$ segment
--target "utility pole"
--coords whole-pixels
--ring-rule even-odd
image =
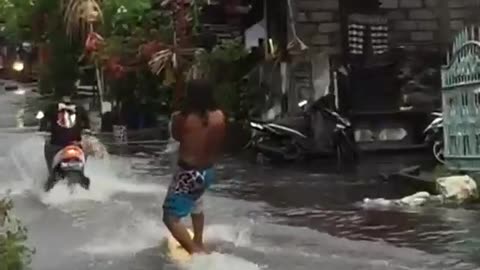
[[[288,85],[288,76],[289,78],[288,63],[289,59],[287,47],[288,41],[288,22],[289,24],[287,0],[266,0],[265,3],[267,31],[268,33],[267,48],[271,45],[270,40],[276,45],[276,50],[275,54],[278,58],[281,80],[280,86],[281,90],[281,101],[280,99],[281,113],[284,114],[289,113],[290,110],[295,108],[289,108],[288,95],[289,88]]]

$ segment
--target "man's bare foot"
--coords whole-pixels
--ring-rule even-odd
[[[202,249],[204,253],[209,254],[211,254],[212,251],[207,248],[203,245],[202,244],[201,249]]]
[[[203,244],[204,243],[198,244],[200,243],[195,243],[195,247],[196,246],[194,251],[193,252],[193,253],[206,254],[211,254],[211,251],[206,248]]]
[[[205,254],[207,255],[211,253],[211,252],[206,249],[202,246],[198,246],[198,244],[192,252],[192,255],[197,254]]]

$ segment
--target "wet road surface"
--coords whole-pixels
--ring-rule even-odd
[[[280,270],[303,269],[456,269],[477,269],[480,262],[477,252],[480,241],[477,209],[426,208],[393,210],[362,207],[363,198],[394,197],[397,191],[389,185],[379,183],[375,177],[378,171],[390,171],[414,161],[405,157],[364,160],[358,174],[342,176],[324,172],[321,165],[272,167],[255,165],[237,158],[229,157],[219,164],[219,181],[206,196],[207,225],[206,230],[206,241],[214,244],[220,253],[196,258],[187,269],[227,269],[231,270],[268,269]],[[20,133],[7,129],[0,129],[0,169],[4,172],[0,184],[0,195],[10,192],[15,204],[15,213],[29,229],[29,244],[37,249],[32,266],[33,270],[97,269],[178,269],[164,258],[160,243],[168,234],[161,222],[161,206],[171,175],[171,161],[169,155],[163,154],[157,159],[134,157],[112,157],[109,162],[90,159],[87,165],[87,174],[92,180],[92,191],[77,190],[71,194],[65,186],[58,185],[47,195],[39,189],[46,174],[42,153],[43,143],[42,137],[26,132]],[[18,99],[9,93],[0,93],[0,103]]]

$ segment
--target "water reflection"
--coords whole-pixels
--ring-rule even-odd
[[[359,207],[358,203],[366,197],[375,198],[379,197],[397,198],[403,194],[398,185],[393,185],[379,182],[375,177],[379,171],[390,171],[406,164],[409,159],[400,158],[404,163],[391,164],[396,161],[382,163],[374,161],[363,165],[356,176],[343,176],[322,173],[320,168],[300,167],[295,169],[282,167],[263,168],[233,159],[225,162],[221,175],[223,184],[217,187],[217,193],[227,193],[232,196],[250,200],[267,201],[271,207],[270,211],[280,224],[307,227],[336,236],[354,240],[383,241],[401,247],[411,247],[432,253],[453,256],[458,259],[451,261],[452,265],[459,265],[463,260],[480,265],[480,256],[477,252],[480,248],[480,227],[477,222],[480,218],[480,212],[474,207],[466,208],[430,208],[424,207],[412,209],[385,210],[377,209],[366,209]],[[418,161],[410,159],[410,163],[414,164]]]
[[[343,238],[360,241],[386,242],[399,247],[407,247],[454,258],[448,261],[448,266],[442,265],[440,269],[472,269],[471,265],[466,267],[465,262],[480,265],[480,257],[477,252],[480,247],[480,227],[477,222],[480,218],[480,213],[474,205],[467,208],[440,208],[424,207],[405,209],[365,209],[358,204],[365,198],[398,198],[405,193],[400,184],[393,185],[379,181],[376,177],[379,173],[388,173],[404,166],[416,164],[418,160],[403,157],[366,160],[355,175],[343,175],[333,174],[320,166],[312,164],[298,165],[287,164],[283,166],[258,166],[242,160],[231,157],[218,166],[219,176],[218,183],[214,188],[215,195],[232,197],[244,200],[267,202],[269,206],[267,210],[277,224],[309,228]],[[171,165],[170,161],[160,159],[156,165],[164,169]]]

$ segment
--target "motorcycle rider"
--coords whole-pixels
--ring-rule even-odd
[[[56,103],[48,105],[44,112],[44,116],[40,124],[40,131],[47,131],[51,133],[50,141],[45,141],[44,150],[44,154],[49,174],[48,180],[45,184],[45,190],[48,191],[53,187],[55,179],[54,175],[52,173],[52,165],[53,159],[58,152],[68,145],[75,144],[79,146],[82,139],[82,132],[88,132],[90,128],[89,118],[87,113],[83,107],[73,103],[70,96],[63,96]],[[90,180],[85,175],[85,181],[89,186]]]

